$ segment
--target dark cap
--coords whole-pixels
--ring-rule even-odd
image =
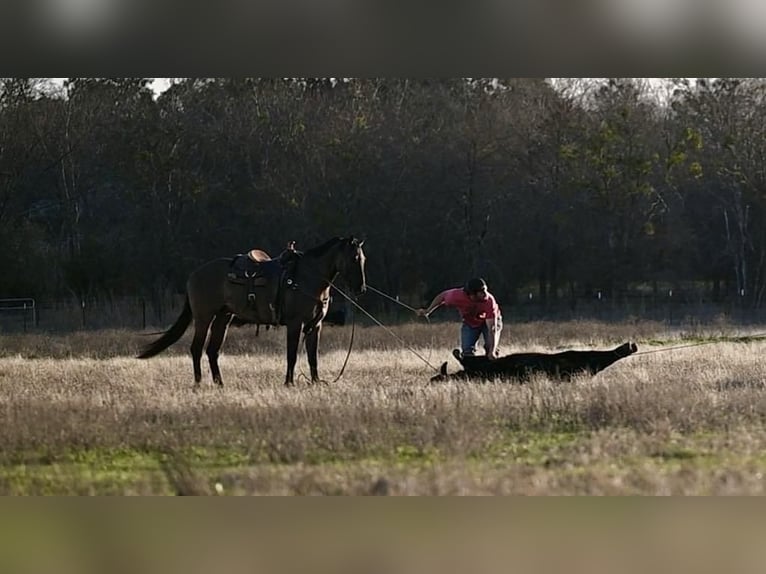
[[[465,283],[464,290],[467,294],[477,293],[487,288],[487,285],[483,278],[471,278]]]

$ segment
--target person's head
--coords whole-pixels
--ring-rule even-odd
[[[488,290],[487,289],[487,285],[483,278],[472,278],[465,283],[463,290],[469,297],[471,299],[475,301],[480,301],[486,299]]]

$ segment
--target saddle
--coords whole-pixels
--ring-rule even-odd
[[[228,280],[234,284],[247,286],[248,305],[254,312],[259,324],[274,325],[279,325],[281,321],[285,282],[293,285],[291,277],[292,266],[287,265],[284,256],[274,260],[264,251],[260,249],[253,249],[246,253],[235,256],[231,263],[227,276]]]
[[[271,257],[265,251],[258,249],[253,249],[247,253],[248,258],[254,262],[261,263],[271,261]]]

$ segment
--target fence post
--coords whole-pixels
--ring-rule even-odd
[[[740,291],[740,309],[741,317],[740,322],[741,324],[745,324],[745,315],[746,317],[745,308],[745,290],[743,287]]]
[[[597,293],[597,298],[598,302],[597,305],[598,313],[597,313],[599,321],[604,321],[604,312],[602,304],[602,292],[600,289]]]
[[[528,319],[526,320],[530,321],[537,317],[534,316],[533,302],[532,304],[533,298],[533,293],[530,291],[528,295],[529,304],[528,309]]]
[[[669,289],[668,293],[669,301],[669,322],[671,326],[673,323],[673,290]]]

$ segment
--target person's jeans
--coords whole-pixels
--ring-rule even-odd
[[[464,356],[470,356],[475,354],[475,348],[480,336],[483,336],[485,351],[488,349],[491,336],[487,324],[485,323],[478,327],[472,327],[464,323],[461,325],[461,351]],[[498,321],[498,329],[502,331],[502,322]]]

